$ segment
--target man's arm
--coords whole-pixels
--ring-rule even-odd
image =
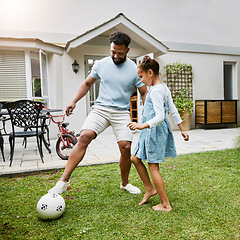
[[[85,96],[90,89],[93,84],[95,83],[96,79],[95,79],[91,76],[89,75],[85,80],[80,86],[75,97],[70,105],[67,106],[66,111],[67,116],[69,116],[73,111],[75,107],[77,102]]]
[[[138,89],[140,93],[143,104],[145,103],[145,99],[148,92],[146,85],[143,86],[139,88]]]

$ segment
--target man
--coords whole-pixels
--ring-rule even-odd
[[[131,39],[127,34],[119,32],[114,32],[109,37],[111,53],[111,57],[106,57],[95,63],[89,75],[81,85],[75,97],[70,105],[66,109],[66,115],[72,114],[77,102],[85,96],[95,82],[100,78],[99,95],[93,108],[83,124],[78,142],[73,149],[70,155],[63,174],[57,183],[49,192],[63,193],[71,188],[69,181],[70,175],[83,158],[87,147],[92,140],[109,126],[111,125],[117,140],[121,155],[120,160],[121,180],[120,189],[123,189],[135,194],[141,193],[140,189],[132,185],[128,182],[128,178],[131,166],[130,153],[132,138],[132,131],[126,126],[130,121],[129,107],[130,105],[130,97],[133,91],[134,87],[137,87],[144,103],[147,92],[147,88],[140,80],[137,74],[136,64],[131,60],[127,58],[127,54],[130,50],[129,46]]]

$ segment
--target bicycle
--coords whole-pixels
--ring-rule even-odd
[[[78,139],[76,138],[80,136],[80,134],[75,134],[75,132],[73,131],[69,131],[67,127],[69,124],[68,122],[64,122],[66,114],[58,115],[54,116],[49,114],[50,115],[48,115],[55,124],[57,124],[60,132],[58,136],[58,139],[56,143],[56,150],[57,154],[60,158],[64,160],[68,160],[70,153],[74,146],[77,143]],[[60,120],[55,120],[58,119]]]

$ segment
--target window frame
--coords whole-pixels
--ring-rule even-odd
[[[49,107],[49,85],[48,62],[47,53],[40,49],[38,50],[40,51],[31,51],[30,54],[30,77],[29,75],[30,79],[29,78],[31,89],[29,89],[29,94],[31,99],[36,101],[40,101],[43,102],[46,107]],[[32,74],[31,61],[33,54],[35,54],[38,53],[39,66],[40,70],[41,89],[41,96],[34,96],[34,91],[32,83]],[[45,56],[46,60],[46,70],[45,68],[46,76],[46,84],[44,84],[43,79],[43,63],[42,54]],[[46,92],[48,93],[46,95],[44,89],[45,86],[47,88]]]

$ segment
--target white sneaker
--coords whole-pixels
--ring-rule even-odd
[[[127,191],[130,193],[135,194],[140,194],[141,192],[142,191],[138,188],[129,183],[125,186],[122,186],[122,182],[120,185],[120,189],[122,190],[126,190]]]
[[[60,181],[57,182],[55,186],[48,191],[48,193],[55,193],[62,194],[62,193],[71,189],[70,182],[64,182],[60,180]]]

